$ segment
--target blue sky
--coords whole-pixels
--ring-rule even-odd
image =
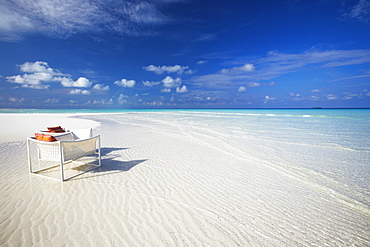
[[[370,0],[260,0],[256,1],[242,0],[146,0],[137,1],[97,0],[0,0],[0,107],[29,108],[218,108],[239,107],[246,108],[305,107],[370,107]]]

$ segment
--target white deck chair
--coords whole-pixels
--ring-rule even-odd
[[[57,141],[51,142],[40,141],[33,137],[27,137],[27,143],[29,172],[32,174],[39,175],[50,178],[65,181],[82,174],[97,168],[101,166],[101,158],[100,145],[101,147],[100,135],[92,136],[91,128],[84,131],[88,134],[85,136],[82,135],[78,136],[72,132],[68,132],[54,135]],[[94,167],[75,174],[65,178],[65,164],[74,163],[86,165]],[[33,171],[33,157],[31,153],[32,146],[36,145],[38,163],[40,168],[40,162],[48,163],[47,167]],[[60,166],[60,179],[41,174],[41,172]],[[98,158],[98,164],[91,164],[91,158]],[[88,163],[81,161],[82,159],[88,157]],[[81,130],[82,133],[85,132]],[[80,138],[85,137],[87,138]]]

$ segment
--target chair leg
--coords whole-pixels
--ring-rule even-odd
[[[99,160],[99,168],[101,165],[101,140],[99,135],[98,142],[99,142],[98,147],[98,152],[99,158],[98,156]]]
[[[30,143],[29,139],[28,141],[27,139],[27,144],[28,158],[29,172],[30,173],[32,173],[32,169],[31,158]]]
[[[60,159],[61,157],[60,163],[60,167],[61,179],[62,183],[65,179],[64,178],[64,165],[63,167],[64,162],[64,158],[62,146],[60,143]]]

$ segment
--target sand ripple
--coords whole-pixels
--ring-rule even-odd
[[[350,198],[339,190],[331,190],[327,183],[322,182],[324,175],[318,171],[294,167],[293,161],[276,154],[281,146],[274,146],[266,142],[255,143],[255,137],[244,137],[243,142],[236,141],[235,135],[243,136],[234,130],[224,131],[208,126],[204,123],[192,124],[184,119],[157,114],[131,114],[88,116],[103,122],[96,131],[102,135],[103,147],[103,167],[64,183],[28,175],[25,142],[8,142],[0,144],[0,246],[350,246],[368,246],[370,242],[369,232],[370,218],[369,209],[363,202]]]

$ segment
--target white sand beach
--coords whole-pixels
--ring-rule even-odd
[[[322,173],[298,166],[299,161],[305,164],[333,160],[338,163],[350,154],[361,162],[367,162],[368,156],[349,150],[340,150],[329,145],[299,144],[287,138],[280,142],[276,138],[281,132],[268,133],[268,129],[261,126],[253,131],[247,128],[220,128],[206,121],[194,122],[185,113],[136,113],[75,115],[71,114],[0,114],[0,151],[0,246],[370,246],[370,211],[366,203],[370,199],[356,200],[346,194],[345,185],[338,185]],[[56,125],[71,129],[92,127],[95,134],[100,134],[102,139],[102,167],[65,182],[61,182],[28,174],[26,143],[26,137],[41,129]],[[300,135],[308,140],[313,135],[309,131]],[[330,156],[322,156],[326,151]]]

